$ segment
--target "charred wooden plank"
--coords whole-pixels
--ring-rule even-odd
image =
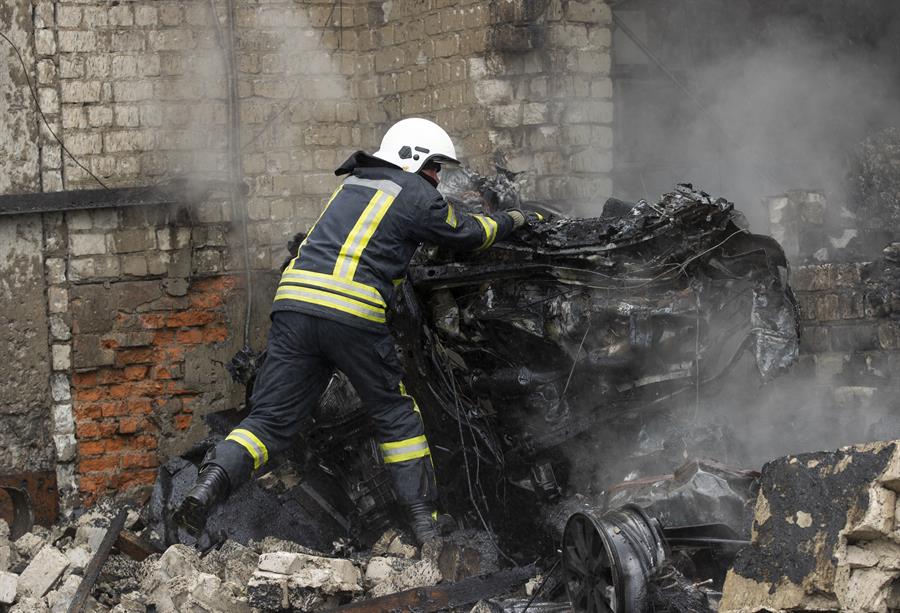
[[[134,533],[124,529],[118,536],[115,542],[115,547],[120,551],[131,558],[139,562],[144,560],[151,555],[162,552],[149,542],[143,539]]]
[[[99,575],[103,565],[111,552],[112,548],[124,526],[127,516],[127,509],[122,508],[113,519],[97,551],[85,570],[83,578],[68,609],[68,613],[80,613],[84,606]]]

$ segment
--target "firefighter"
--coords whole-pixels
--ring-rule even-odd
[[[451,137],[437,124],[418,117],[397,122],[388,130],[374,156],[357,150],[334,173],[344,177],[284,272],[274,298],[266,356],[250,398],[251,413],[203,459],[197,481],[176,511],[176,520],[195,536],[201,532],[211,511],[274,455],[294,444],[303,422],[311,415],[335,368],[341,370],[355,387],[371,419],[396,497],[407,513],[416,539],[421,543],[436,536],[436,482],[428,444],[417,404],[402,385],[402,371],[385,318],[394,286],[404,279],[412,255],[423,242],[458,250],[484,250],[525,223],[525,214],[518,209],[487,215],[469,214],[453,209],[436,189],[442,164],[458,164]]]

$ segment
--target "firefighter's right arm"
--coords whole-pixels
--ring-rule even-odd
[[[502,212],[489,215],[471,214],[456,210],[443,197],[439,197],[418,209],[417,222],[411,230],[412,236],[419,242],[430,243],[451,249],[468,251],[486,249],[498,240],[503,240],[516,226],[516,220],[508,213]]]

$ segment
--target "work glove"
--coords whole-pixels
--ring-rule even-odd
[[[520,209],[514,208],[513,209],[509,209],[505,212],[513,219],[514,224],[513,229],[516,230],[523,226],[527,221],[536,222],[543,221],[543,216],[535,212],[526,212]]]

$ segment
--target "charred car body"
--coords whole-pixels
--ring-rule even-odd
[[[608,201],[600,218],[579,219],[553,215],[486,252],[462,255],[421,248],[396,296],[391,324],[406,373],[405,385],[421,407],[446,509],[462,523],[485,529],[511,561],[554,555],[563,537],[563,575],[576,610],[632,611],[649,607],[646,584],[656,568],[672,563],[688,575],[721,580],[716,573],[750,526],[740,511],[753,494],[753,475],[699,462],[674,470],[699,449],[710,449],[713,456],[728,462],[727,426],[696,423],[700,392],[716,388],[742,358],[754,361],[761,381],[777,376],[797,359],[799,335],[797,304],[787,282],[788,267],[781,247],[771,238],[750,233],[733,204],[682,184],[655,203]],[[314,507],[332,520],[324,538],[350,534],[365,544],[393,521],[393,496],[360,400],[342,374],[336,373],[309,428],[274,473],[291,464],[298,476],[279,489],[280,498],[293,491],[303,507]],[[508,173],[487,180],[464,169],[445,183],[450,202],[461,209],[521,206]],[[155,516],[172,539],[165,515],[178,499],[178,472],[192,466],[186,461],[169,468],[156,493]],[[250,386],[261,357],[244,351],[231,364],[233,375]],[[691,501],[705,495],[729,500],[703,516],[691,511]],[[235,515],[225,507],[232,521],[211,522],[235,537]],[[631,550],[644,552],[630,568],[623,560]],[[219,429],[224,433],[233,422],[223,419]],[[707,491],[711,479],[724,487]]]

